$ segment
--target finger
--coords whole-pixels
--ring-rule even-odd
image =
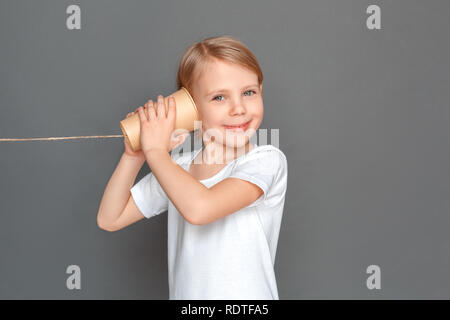
[[[166,116],[165,106],[164,99],[162,95],[160,95],[158,96],[157,111],[157,117],[160,118],[165,118]]]
[[[149,109],[148,107],[149,120],[152,120],[156,119],[156,114],[155,107],[151,105],[155,105],[154,104],[153,102],[150,102]]]
[[[142,123],[148,120],[147,119],[147,118],[145,114],[144,109],[141,105],[137,110],[138,110],[139,118],[140,118],[140,122]]]
[[[172,121],[175,121],[176,115],[176,104],[175,100],[173,96],[169,96],[169,108],[167,117]]]
[[[150,118],[150,110],[152,109],[153,103],[151,99],[146,103],[146,110],[148,117],[149,120]]]

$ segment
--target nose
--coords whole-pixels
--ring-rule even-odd
[[[244,103],[238,99],[237,100],[233,100],[230,111],[231,116],[232,115],[237,115],[244,114],[246,113],[246,109]]]

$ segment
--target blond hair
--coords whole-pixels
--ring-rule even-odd
[[[202,72],[204,67],[207,63],[215,59],[235,63],[252,71],[258,76],[258,82],[260,86],[263,81],[263,73],[255,56],[247,46],[235,37],[224,35],[225,36],[210,37],[191,45],[184,54],[180,62],[177,75],[177,84],[178,90],[184,87],[192,94],[192,84],[194,80],[194,71],[199,76]]]

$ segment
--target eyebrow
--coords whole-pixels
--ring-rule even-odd
[[[229,90],[225,89],[216,89],[218,90],[214,90],[205,95],[205,97],[207,97],[214,94],[215,93],[223,92],[227,92]],[[244,90],[251,87],[258,87],[258,84],[250,84],[252,85],[248,85],[242,88],[241,90]]]

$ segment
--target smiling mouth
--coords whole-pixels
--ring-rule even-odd
[[[250,123],[251,120],[249,120],[249,121],[239,125],[233,126],[224,125],[225,128],[231,130],[243,130],[245,131],[248,127]]]

